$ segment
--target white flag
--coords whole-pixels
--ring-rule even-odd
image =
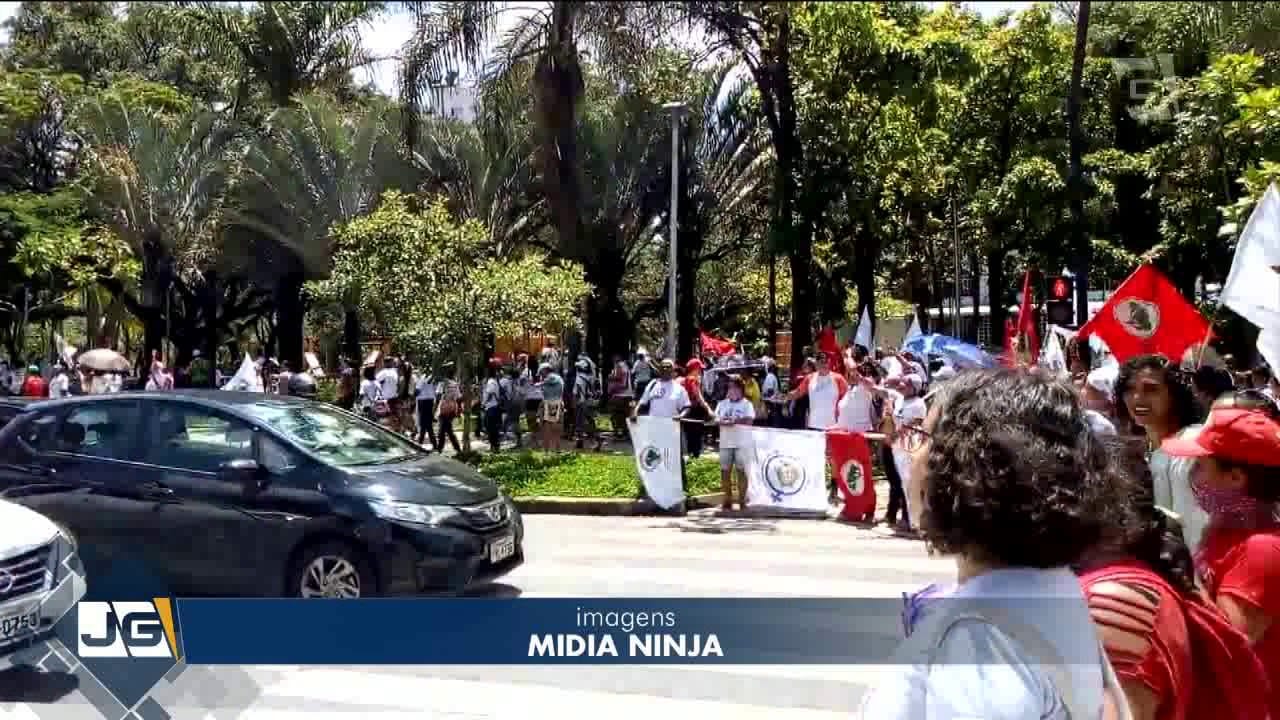
[[[1039,359],[1039,366],[1056,373],[1067,373],[1067,363],[1065,354],[1057,333],[1049,333]]]
[[[914,311],[912,314],[912,321],[902,343],[903,347],[904,346],[913,339],[923,335],[917,316]]]
[[[1280,328],[1280,263],[1280,192],[1273,183],[1268,189],[1252,214],[1239,240],[1228,278],[1221,291],[1220,302],[1262,329]]]
[[[255,363],[247,352],[238,372],[220,389],[230,391],[255,392],[264,392],[264,388]]]
[[[1256,344],[1256,349],[1274,373],[1280,372],[1280,328],[1263,329],[1259,334]]]
[[[752,427],[738,437],[749,436],[749,447],[744,449],[748,456],[748,504],[755,507],[770,507],[782,509],[826,512],[828,505],[828,495],[826,481],[826,440],[825,433]]]
[[[681,436],[679,424],[670,418],[642,416],[632,421],[629,426],[638,471],[647,495],[662,509],[674,508],[684,501],[682,474]]]
[[[861,346],[869,351],[873,349],[873,342],[872,323],[869,316],[868,307],[864,306],[860,320],[855,333],[854,344]]]

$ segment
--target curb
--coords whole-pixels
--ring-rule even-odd
[[[686,503],[671,510],[664,510],[647,498],[587,498],[544,496],[518,497],[512,499],[518,510],[525,514],[555,514],[593,516],[653,516],[682,515],[691,509],[715,506],[720,503],[721,493],[691,496]]]

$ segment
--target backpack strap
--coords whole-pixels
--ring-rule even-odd
[[[1093,720],[1093,716],[1084,707],[1076,693],[1076,688],[1064,659],[1039,631],[995,607],[986,607],[979,611],[958,614],[948,620],[939,636],[938,647],[944,642],[948,633],[955,627],[964,622],[974,622],[992,626],[1020,648],[1029,654],[1041,671],[1046,673],[1063,703],[1071,720]],[[1133,720],[1120,683],[1100,643],[1097,649],[1103,677],[1103,689],[1110,692],[1114,700],[1117,713],[1115,720]]]

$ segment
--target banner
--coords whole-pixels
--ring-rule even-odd
[[[630,423],[630,431],[637,468],[647,494],[662,509],[672,509],[684,501],[680,424],[670,418],[640,416]]]
[[[860,433],[840,430],[826,432],[827,450],[835,476],[835,482],[845,503],[840,516],[848,521],[869,521],[874,519],[876,496],[872,473],[871,450],[866,438]]]
[[[826,438],[824,433],[808,431],[794,431],[755,427],[749,429],[748,504],[757,508],[768,507],[786,510],[826,512],[828,505],[828,495],[826,485]]]

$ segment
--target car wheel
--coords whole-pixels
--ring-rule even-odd
[[[369,563],[364,555],[350,545],[339,541],[325,541],[305,549],[290,574],[288,588],[295,597],[310,598],[353,598],[370,597],[376,595],[376,579]]]

